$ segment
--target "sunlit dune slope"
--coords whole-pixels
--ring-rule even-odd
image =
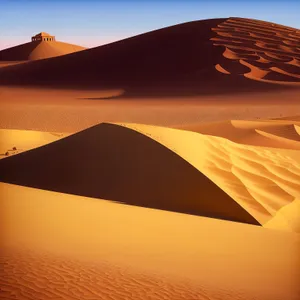
[[[257,220],[197,169],[172,151],[154,140],[134,130],[118,125],[103,123],[39,148],[0,160],[0,181],[66,193],[111,200],[134,205],[231,220],[259,225]]]
[[[296,121],[283,119],[275,120],[270,120],[248,121],[236,120],[216,122],[206,123],[200,123],[184,125],[172,126],[172,127],[196,132],[207,135],[211,135],[225,138],[238,143],[249,145],[278,148],[300,150],[300,122],[295,120]]]
[[[197,21],[181,24],[150,32],[106,45],[80,52],[36,62],[26,65],[17,65],[0,69],[0,84],[44,86],[66,88],[121,89],[126,92],[121,97],[164,96],[175,96],[205,94],[219,94],[229,92],[270,90],[280,88],[288,88],[287,84],[299,88],[300,72],[300,51],[297,45],[300,40],[298,30],[287,27],[260,21],[236,18]]]
[[[58,193],[8,184],[0,183],[0,225],[1,229],[0,250],[0,299],[35,300],[70,299],[107,299],[122,300],[126,299],[205,300],[280,300],[284,299],[298,300],[299,288],[297,278],[299,278],[299,234],[267,229],[257,226],[139,207],[125,205],[108,201]]]
[[[2,60],[3,61],[19,61],[36,60],[49,58],[64,55],[75,52],[81,51],[86,49],[84,47],[57,41],[50,41],[52,42],[44,41],[34,41],[6,49],[0,51],[0,64]]]
[[[122,124],[127,127],[138,131],[161,143],[187,161],[222,189],[264,226],[286,230],[300,232],[300,151],[296,150],[258,147],[235,143],[227,139],[180,130],[152,126],[131,124]],[[214,200],[216,206],[219,199]]]
[[[52,142],[68,135],[69,134],[63,133],[56,133],[36,131],[22,130],[18,130],[0,129],[0,159],[6,157],[26,151]]]
[[[300,200],[300,151],[286,148],[289,144],[284,143],[285,149],[279,148],[283,141],[279,139],[274,148],[241,144],[229,140],[234,138],[235,131],[221,125],[225,132],[232,133],[227,138],[201,134],[189,131],[145,125],[127,124],[101,124],[87,129],[69,137],[43,147],[0,161],[1,181],[67,193],[107,199],[135,205],[162,209],[262,225],[269,227],[300,232]],[[264,125],[264,122],[231,121],[242,130]],[[276,129],[278,135],[278,126],[265,125],[265,132]],[[51,163],[45,163],[45,157],[52,157]],[[239,132],[235,137],[240,143]],[[211,129],[217,129],[215,124]],[[251,135],[247,137],[251,142]],[[232,201],[237,205],[232,205]]]

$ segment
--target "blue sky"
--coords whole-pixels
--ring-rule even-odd
[[[30,41],[30,37],[39,32],[44,31],[56,36],[57,40],[92,47],[107,43],[152,30],[184,22],[203,19],[216,18],[234,16],[260,19],[298,28],[300,28],[300,0],[273,1],[269,0],[232,0],[228,1],[216,0],[205,1],[199,0],[114,0],[0,0],[0,49],[6,48]]]

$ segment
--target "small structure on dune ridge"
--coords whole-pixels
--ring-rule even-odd
[[[40,32],[42,33],[37,34],[31,38],[31,40],[32,42],[37,41],[55,41],[55,36],[51,36],[51,35],[45,32]]]

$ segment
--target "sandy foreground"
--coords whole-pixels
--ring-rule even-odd
[[[1,242],[1,260],[2,264],[1,295],[7,299],[31,299],[71,299],[100,297],[99,299],[270,299],[298,299],[299,289],[295,281],[299,272],[298,264],[299,235],[248,225],[124,205],[93,199],[39,190],[1,183],[1,228],[3,228]]]

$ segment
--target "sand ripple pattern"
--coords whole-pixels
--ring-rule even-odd
[[[182,280],[174,280],[160,276],[136,273],[123,267],[114,266],[107,263],[93,264],[92,265],[73,260],[67,259],[49,254],[13,249],[2,249],[0,255],[1,276],[0,277],[0,299],[13,300],[13,299],[24,300],[51,300],[55,299],[70,300],[129,300],[133,299],[140,300],[185,300],[227,300],[231,299],[240,300],[254,300],[255,298],[236,293],[215,289],[211,292],[201,287]]]
[[[299,85],[300,81],[300,31],[296,29],[266,22],[255,20],[236,18],[231,18],[211,29],[218,35],[211,39],[216,46],[223,46],[225,49],[223,55],[225,59],[215,66],[218,71],[225,74],[230,74],[244,76],[253,80],[264,81],[272,83]]]
[[[214,182],[264,226],[289,231],[300,232],[300,151],[296,150],[262,147],[236,143],[224,138],[185,131],[180,131],[168,128],[158,128],[142,125],[132,125],[124,125],[140,132],[163,144],[183,158]],[[270,126],[261,130],[261,134],[270,134],[272,138],[277,138],[283,131],[275,127]],[[235,126],[247,126],[242,122],[237,122]],[[258,126],[249,122],[248,126]],[[297,134],[292,132],[295,139]],[[294,143],[299,143],[299,139]]]

